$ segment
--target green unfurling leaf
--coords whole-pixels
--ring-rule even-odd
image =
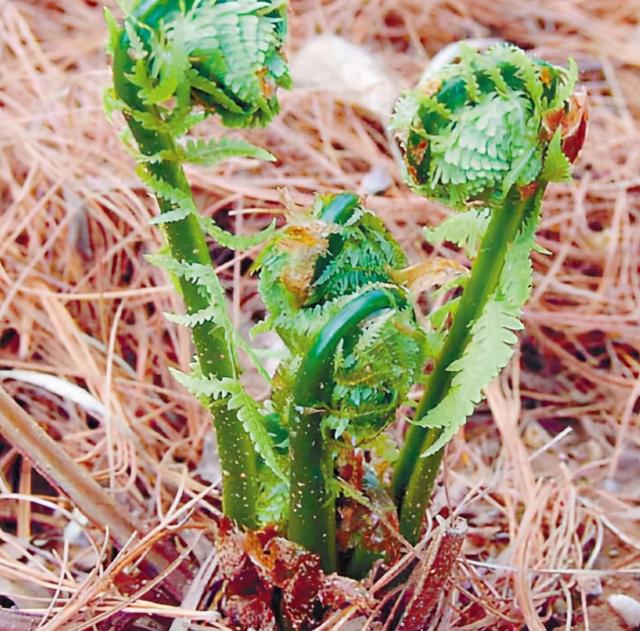
[[[450,365],[449,370],[455,374],[446,396],[438,405],[414,423],[423,427],[435,427],[443,429],[438,438],[421,456],[425,457],[440,450],[455,434],[482,399],[484,390],[511,358],[517,338],[515,332],[523,328],[519,318],[522,308],[530,292],[532,280],[530,253],[534,245],[537,216],[530,218],[523,231],[516,237],[508,252],[497,289],[486,305],[481,316],[473,325],[471,338],[461,357]]]
[[[267,151],[241,139],[225,138],[217,140],[206,140],[202,139],[192,140],[188,140],[182,151],[182,158],[184,162],[206,166],[212,166],[224,160],[235,157],[246,158],[254,158],[262,160],[272,161],[276,158]]]
[[[551,182],[563,182],[570,181],[571,177],[570,171],[571,167],[570,161],[564,154],[562,150],[562,145],[561,128],[559,127],[556,131],[548,147],[543,166],[541,177],[545,180]]]
[[[198,369],[192,374],[187,374],[179,370],[171,369],[171,373],[179,384],[184,387],[193,395],[205,402],[226,399],[226,404],[229,409],[237,411],[237,417],[251,438],[254,448],[274,474],[283,482],[287,483],[287,477],[281,462],[281,458],[276,452],[271,438],[266,428],[264,417],[261,413],[255,401],[246,391],[244,387],[238,379],[228,378],[220,379],[202,376]]]
[[[104,98],[107,111],[122,110],[128,126],[126,141],[137,162],[139,176],[157,198],[162,213],[151,222],[162,226],[167,245],[162,256],[148,257],[166,269],[183,296],[188,314],[167,316],[170,321],[192,328],[199,368],[191,375],[174,372],[177,380],[204,400],[216,418],[223,478],[223,512],[246,528],[255,528],[257,491],[266,467],[257,467],[256,451],[281,481],[286,479],[268,436],[259,407],[239,382],[238,348],[252,360],[265,379],[270,379],[253,350],[234,327],[227,314],[225,293],[211,262],[205,231],[225,246],[246,250],[274,234],[274,225],[257,235],[237,236],[227,233],[208,219],[199,217],[183,168],[183,164],[212,165],[231,157],[273,160],[273,155],[242,140],[228,139],[209,141],[183,137],[208,116],[218,115],[225,125],[248,127],[267,124],[279,110],[276,89],[290,83],[282,51],[286,29],[286,7],[278,0],[119,0],[124,16],[122,27],[105,11],[109,34],[109,50],[113,59],[113,91]]]
[[[410,184],[420,193],[443,202],[459,210],[467,210],[471,203],[495,204],[502,203],[513,186],[526,186],[539,178],[549,140],[543,132],[548,116],[556,114],[559,108],[570,109],[572,94],[577,76],[575,64],[570,62],[567,70],[533,58],[515,46],[500,44],[479,53],[468,47],[462,46],[459,61],[442,67],[430,77],[428,84],[405,94],[399,100],[391,126],[401,142],[405,155],[405,173]],[[547,168],[553,182],[566,175],[562,164],[552,152],[551,161]]]
[[[120,27],[112,13],[108,7],[104,7],[104,18],[107,25],[108,36],[107,39],[107,53],[113,56],[120,37]]]
[[[490,210],[486,208],[477,208],[453,215],[434,228],[424,228],[426,240],[432,245],[436,246],[448,241],[463,249],[469,258],[474,257],[477,253],[480,241],[485,232],[490,220]]]
[[[200,215],[199,220],[206,233],[222,246],[238,251],[247,251],[273,238],[276,232],[276,225],[275,220],[266,228],[256,233],[248,235],[236,235],[224,230],[217,225],[214,220],[209,217]]]
[[[180,207],[172,210],[163,212],[150,220],[150,225],[160,225],[173,222],[181,221],[193,213],[193,209],[189,207],[180,208]]]
[[[169,371],[176,381],[198,399],[202,400],[205,404],[212,400],[216,401],[229,394],[226,384],[221,380],[210,377],[205,377],[186,373],[170,367]]]
[[[146,165],[142,164],[137,167],[136,171],[141,180],[150,190],[154,195],[175,205],[180,208],[190,212],[196,212],[195,205],[190,195],[170,184],[165,180],[156,176],[150,172]]]
[[[246,391],[239,380],[223,379],[230,395],[228,406],[230,410],[236,410],[238,419],[242,423],[245,430],[251,438],[254,448],[274,474],[282,481],[286,483],[288,479],[282,465],[281,458],[276,452],[271,438],[267,430],[264,417],[260,412],[255,401]]]

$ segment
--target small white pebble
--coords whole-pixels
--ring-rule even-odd
[[[365,48],[341,37],[327,33],[311,38],[291,59],[291,73],[297,88],[304,88],[328,92],[338,98],[355,104],[378,116],[386,124],[396,99],[402,89],[401,80],[394,71],[387,67],[383,60]]]
[[[633,628],[640,626],[640,602],[631,597],[624,594],[614,594],[608,597],[608,603],[611,607],[623,620],[626,624]]]
[[[378,164],[373,166],[369,172],[363,176],[359,193],[365,194],[376,194],[381,193],[388,189],[393,182],[392,178],[386,166],[382,164]]]

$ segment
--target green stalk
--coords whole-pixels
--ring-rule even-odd
[[[394,307],[395,301],[392,293],[378,289],[374,289],[356,297],[325,325],[318,334],[311,348],[303,360],[295,382],[290,418],[289,444],[290,450],[290,511],[288,535],[291,540],[302,545],[320,556],[323,569],[327,572],[336,571],[336,522],[334,494],[329,482],[333,479],[333,456],[322,434],[322,419],[325,412],[319,408],[330,402],[332,387],[332,372],[333,362],[339,342],[354,333],[361,322],[381,310]]]
[[[327,204],[323,207],[319,218],[326,224],[336,224],[341,225],[347,222],[359,205],[360,201],[359,197],[352,193],[341,193],[333,196]],[[330,253],[335,255],[335,252]]]
[[[332,224],[341,225],[345,224],[351,217],[358,206],[360,201],[358,196],[352,193],[342,193],[332,197],[328,203],[323,207],[319,219],[328,225]],[[341,250],[343,243],[343,238],[339,233],[334,233],[329,235],[327,252],[323,256],[319,258],[316,264],[313,280],[317,280],[330,262]],[[313,303],[313,299],[309,302]]]
[[[219,457],[222,465],[223,487],[223,507],[225,514],[247,528],[256,527],[255,507],[257,494],[255,454],[250,440],[234,412],[229,411],[223,403],[218,402],[209,406],[215,418]],[[235,370],[222,329],[208,321],[193,327],[193,339],[199,363],[204,374],[218,378],[233,377]],[[190,215],[184,219],[164,224],[163,229],[172,257],[178,261],[213,266],[205,238],[196,217]],[[116,95],[133,110],[153,112],[153,108],[144,104],[138,95],[138,89],[126,78],[133,70],[133,64],[128,54],[129,40],[123,29],[114,53],[113,66],[113,78]],[[175,143],[171,135],[150,131],[125,114],[128,125],[141,153],[150,156],[166,149],[169,155],[175,154]],[[150,173],[191,196],[191,190],[181,165],[176,161],[162,160],[148,166]],[[178,283],[188,313],[195,313],[208,307],[207,299],[199,292],[197,284],[179,277]],[[176,2],[143,2],[138,9],[137,17],[150,26],[162,18],[164,10]],[[172,204],[163,199],[157,198],[161,213],[173,210]]]
[[[492,218],[482,241],[478,255],[473,264],[470,277],[465,288],[450,330],[430,377],[426,390],[416,409],[415,418],[420,420],[446,397],[454,374],[448,370],[451,364],[462,356],[470,337],[470,327],[480,316],[489,298],[496,289],[508,249],[530,212],[540,201],[544,189],[541,185],[536,193],[524,199],[517,187],[513,187],[507,196],[503,205],[493,210]],[[444,452],[443,448],[427,457],[420,457],[438,438],[441,430],[412,425],[407,432],[401,452],[395,467],[392,490],[400,509],[400,531],[409,542],[416,544],[419,540],[423,519]]]

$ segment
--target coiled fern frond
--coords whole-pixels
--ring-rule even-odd
[[[115,57],[127,70],[122,76],[115,77],[115,90],[137,120],[148,129],[157,130],[157,119],[146,110],[153,106],[174,136],[185,132],[205,114],[218,113],[226,126],[245,127],[267,124],[279,110],[276,87],[290,87],[290,79],[282,51],[286,28],[285,12],[286,3],[275,0],[243,1],[196,0],[141,1],[125,18],[123,30],[110,18],[111,46]],[[194,113],[193,105],[201,105],[203,110],[200,114]]]
[[[514,332],[522,328],[519,317],[530,290],[532,279],[530,252],[534,246],[543,193],[548,183],[570,180],[570,167],[584,140],[587,120],[583,96],[574,91],[579,71],[571,60],[566,70],[531,57],[512,45],[500,44],[480,53],[461,45],[459,60],[440,69],[422,84],[402,97],[397,105],[392,126],[403,148],[408,183],[419,193],[467,213],[453,217],[426,235],[436,241],[445,239],[463,247],[474,258],[471,273],[454,310],[450,328],[443,343],[395,467],[393,489],[400,511],[401,532],[413,543],[419,539],[425,509],[436,478],[443,449],[482,399],[484,389],[507,363],[517,340]]]
[[[378,218],[363,208],[357,196],[349,193],[319,197],[311,211],[293,216],[286,227],[270,241],[259,259],[260,291],[269,315],[258,328],[275,330],[289,351],[274,377],[273,409],[288,437],[290,461],[288,537],[320,555],[326,571],[336,570],[336,497],[343,491],[333,474],[339,456],[372,439],[393,420],[413,384],[419,380],[427,355],[426,334],[417,322],[412,301],[406,288],[395,275],[408,264],[404,253]]]
[[[460,60],[443,68],[423,84],[404,95],[397,105],[392,125],[404,149],[408,181],[417,192],[458,209],[464,209],[474,202],[494,204],[505,198],[512,185],[523,187],[539,179],[559,181],[568,179],[571,155],[564,154],[560,146],[577,133],[584,133],[584,120],[580,100],[573,94],[578,72],[572,60],[566,70],[529,56],[515,46],[499,44],[482,53],[462,45]]]
[[[310,348],[321,329],[354,298],[376,287],[395,292],[394,309],[380,312],[363,322],[357,333],[341,343],[335,356],[331,375],[327,377],[332,387],[326,406],[328,424],[356,440],[367,440],[394,419],[396,409],[404,400],[409,389],[418,379],[425,360],[425,333],[416,321],[413,306],[406,289],[394,279],[394,273],[408,266],[406,256],[379,218],[363,208],[354,194],[320,196],[308,214],[295,218],[267,245],[260,258],[260,291],[267,309],[268,319],[257,330],[271,328],[277,332],[290,352],[290,359],[281,366],[280,375],[290,374]],[[339,223],[329,220],[327,209],[342,201],[351,202],[348,218]]]
[[[245,527],[255,527],[262,461],[280,482],[286,483],[285,468],[268,432],[262,411],[241,383],[237,349],[242,348],[251,359],[256,356],[232,326],[226,307],[225,293],[212,264],[206,239],[207,235],[226,247],[242,250],[260,243],[274,235],[274,225],[251,237],[232,235],[198,212],[183,168],[186,163],[209,166],[231,157],[273,158],[269,152],[236,138],[204,139],[188,135],[206,117],[218,114],[225,126],[242,127],[266,125],[278,111],[276,87],[290,85],[282,48],[286,27],[285,2],[270,0],[141,0],[131,3],[121,25],[106,11],[110,35],[109,48],[113,58],[113,87],[104,98],[108,110],[121,110],[129,127],[124,137],[136,158],[138,175],[157,198],[160,214],[151,222],[161,227],[167,243],[162,256],[153,259],[170,273],[184,298],[187,314],[169,318],[191,329],[196,351],[193,375],[175,373],[178,380],[206,403],[214,417],[223,478],[223,507],[226,514]]]

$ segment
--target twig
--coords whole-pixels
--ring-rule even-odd
[[[9,396],[4,389],[0,387],[0,432],[11,445],[33,464],[33,465],[48,482],[80,508],[89,520],[102,530],[108,529],[118,546],[124,546],[137,531],[135,525],[125,515],[124,511],[84,469],[77,465],[55,441],[40,427],[38,423]],[[170,543],[160,542],[150,549],[140,569],[149,579],[158,575],[177,558],[178,554]],[[180,602],[182,595],[192,576],[186,565],[182,563],[172,574],[167,576],[163,585],[171,601]]]

